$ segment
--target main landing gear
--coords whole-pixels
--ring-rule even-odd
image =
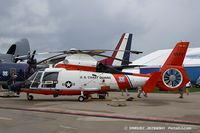
[[[106,94],[102,93],[104,94],[98,94],[99,99],[106,99]]]
[[[27,94],[27,99],[28,101],[32,101],[34,98],[32,94],[31,96],[28,92]]]
[[[78,99],[79,102],[83,102],[85,99],[85,97],[83,96],[79,96]]]
[[[79,103],[80,102],[84,102],[86,98],[87,99],[92,96],[89,94],[84,94],[83,90],[82,92],[81,90],[81,94],[78,98]]]
[[[79,103],[80,102],[84,102],[85,100],[90,98],[92,96],[89,94],[84,94],[82,91],[81,94],[78,98]],[[98,94],[98,98],[101,99],[106,99],[106,97],[107,93],[100,93],[102,94]]]
[[[81,91],[81,95],[78,97],[78,101],[81,102],[82,102],[87,98],[84,96],[84,92],[82,91]]]

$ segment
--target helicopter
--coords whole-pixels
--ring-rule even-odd
[[[62,95],[78,95],[78,101],[82,102],[90,96],[88,95],[96,93],[100,94],[104,93],[105,94],[109,91],[130,89],[134,87],[142,87],[143,91],[146,93],[152,92],[156,86],[160,88],[160,89],[170,91],[174,91],[179,89],[183,87],[188,83],[189,79],[187,74],[182,65],[186,53],[190,42],[178,42],[173,50],[161,68],[159,72],[155,72],[148,74],[124,73],[114,73],[96,72],[77,70],[67,70],[64,68],[47,68],[42,71],[37,71],[29,78],[25,84],[24,88],[19,88],[18,93],[24,92],[27,93],[27,100],[33,100],[34,96],[29,94],[35,94],[52,95],[55,97]]]

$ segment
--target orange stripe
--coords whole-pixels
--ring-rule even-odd
[[[114,77],[117,82],[118,85],[120,89],[130,89],[131,87],[131,85],[130,85],[128,80],[126,76],[123,74],[113,74]]]
[[[79,90],[50,90],[50,89],[48,90],[44,89],[46,90],[42,89],[22,89],[21,92],[30,93],[38,94],[49,95],[57,94],[60,95],[80,95],[81,93],[81,91]],[[84,91],[84,94],[101,93],[101,91]]]
[[[131,75],[135,76],[146,77],[150,77],[150,74],[139,74],[135,73]]]
[[[54,67],[57,68],[64,68],[68,70],[78,70],[89,71],[96,72],[96,67],[88,66],[73,65],[71,64],[58,64]]]

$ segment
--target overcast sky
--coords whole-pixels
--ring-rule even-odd
[[[52,51],[73,48],[83,49],[102,48],[114,49],[123,32],[128,32],[133,33],[133,38],[132,49],[144,51],[144,55],[156,50],[169,48],[173,48],[177,41],[190,41],[191,43],[190,47],[200,47],[200,0],[0,0],[0,45],[1,49],[0,52],[4,52],[9,47],[10,43],[13,43],[21,38],[27,38],[31,44],[31,49],[35,49],[40,52],[47,51]]]

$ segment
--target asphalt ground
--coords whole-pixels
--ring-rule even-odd
[[[177,94],[149,94],[147,98],[143,97],[141,99],[137,98],[135,93],[131,93],[131,96],[135,98],[133,101],[124,101],[129,97],[123,96],[117,92],[111,92],[106,100],[102,100],[95,98],[91,99],[85,102],[78,102],[78,96],[62,96],[55,98],[51,96],[38,95],[34,95],[34,101],[27,101],[24,93],[18,98],[0,98],[0,131],[3,133],[17,133],[26,132],[33,133],[37,132],[48,133],[75,133],[84,132],[90,133],[114,132],[119,133],[126,132],[124,133],[140,132],[176,132],[185,133],[191,132],[196,133],[200,132],[200,115],[200,93],[192,93],[187,96],[186,94],[183,99],[179,99]],[[191,122],[190,124],[186,123],[176,123],[176,121]],[[174,120],[174,122],[159,121],[162,120]],[[138,120],[132,119],[124,119],[127,118],[143,118]],[[118,105],[127,105],[125,106],[116,106]],[[108,116],[117,116],[115,117],[106,117]],[[120,118],[115,118],[120,116]],[[198,124],[191,124],[196,123]]]

